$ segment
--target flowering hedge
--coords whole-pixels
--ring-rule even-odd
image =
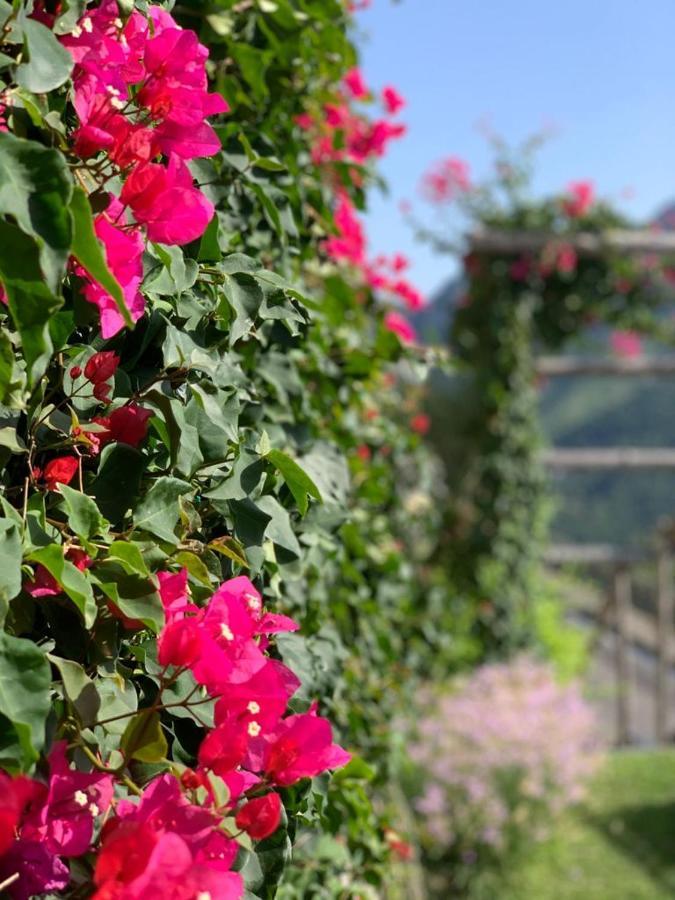
[[[430,870],[450,894],[463,896],[477,888],[477,881],[488,876],[534,840],[540,840],[550,833],[550,825],[564,808],[582,799],[587,782],[601,759],[596,719],[575,683],[560,685],[549,666],[521,656],[508,663],[485,665],[446,689],[433,688],[421,705],[427,709],[413,727],[415,736],[408,749],[417,769],[415,807],[419,815],[421,839],[433,863]]]
[[[405,510],[400,499],[435,473],[421,446],[415,408],[403,414],[392,385],[407,325],[399,306],[421,304],[400,256],[370,261],[358,215],[373,162],[400,133],[401,97],[389,86],[378,95],[383,113],[373,120],[368,105],[377,98],[362,81],[349,38],[349,11],[337,0],[220,0],[209,9],[188,1],[175,13],[140,2],[6,4],[0,1],[0,417],[0,493],[0,883],[10,896],[160,897],[187,900],[249,896],[366,896],[376,890],[387,867],[387,775],[391,704],[420,657],[401,627],[416,596],[412,562],[433,547],[429,509]]]

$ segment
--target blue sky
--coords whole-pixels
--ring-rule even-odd
[[[409,127],[409,135],[392,146],[380,169],[391,187],[387,197],[373,193],[367,222],[373,252],[404,251],[413,261],[412,279],[426,292],[432,292],[450,275],[453,264],[416,243],[397,210],[401,199],[413,200],[416,211],[425,209],[416,193],[421,173],[431,162],[451,154],[467,159],[477,177],[487,172],[490,155],[477,127],[482,118],[510,142],[518,142],[545,125],[554,124],[557,133],[541,151],[535,185],[538,192],[560,191],[570,180],[591,178],[600,194],[617,202],[627,213],[645,218],[675,195],[675,0],[567,0],[563,3],[526,0],[375,0],[370,10],[358,14],[362,67],[373,89],[393,83],[409,101],[402,117]]]

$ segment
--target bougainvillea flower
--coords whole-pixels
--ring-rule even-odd
[[[589,210],[593,204],[595,199],[595,190],[592,181],[576,181],[569,184],[567,188],[567,195],[562,201],[562,207],[566,215],[572,218],[578,218],[584,216]]]
[[[224,686],[214,710],[215,722],[219,724],[232,717],[242,719],[247,723],[255,721],[260,727],[261,733],[266,733],[275,727],[285,712],[289,699],[299,689],[301,682],[290,669],[277,660],[267,659],[263,667],[246,682]]]
[[[396,115],[405,105],[405,101],[398,91],[393,86],[386,86],[382,91],[382,99],[387,112],[391,115]]]
[[[383,323],[386,328],[393,333],[405,344],[409,344],[414,343],[417,339],[417,334],[411,323],[402,315],[396,311],[390,310],[385,314]]]
[[[465,161],[455,157],[449,157],[435,164],[422,178],[421,191],[424,197],[430,202],[440,204],[453,201],[457,195],[468,191],[471,185],[470,181],[469,166]]]
[[[44,844],[38,841],[24,839],[20,836],[0,858],[0,884],[8,879],[19,877],[13,881],[7,891],[12,900],[27,900],[65,889],[70,882],[70,872],[67,865],[56,855],[50,852]]]
[[[278,828],[281,816],[281,799],[277,793],[271,792],[262,797],[252,799],[245,803],[237,813],[235,819],[235,823],[238,829],[244,831],[254,840],[262,840],[271,835]]]
[[[84,369],[85,378],[95,385],[109,381],[114,375],[119,365],[120,357],[115,353],[111,351],[102,351],[94,354],[87,362]]]
[[[188,576],[188,570],[184,568],[177,573],[163,572],[158,573],[159,591],[167,622],[183,619],[186,613],[197,611],[197,607],[190,603],[187,580]]]
[[[347,72],[343,77],[343,82],[350,94],[355,99],[361,99],[368,96],[369,91],[359,67],[354,67]]]
[[[97,771],[90,774],[70,769],[66,754],[66,741],[58,741],[53,747],[48,759],[50,770],[47,795],[41,807],[27,817],[22,833],[31,838],[45,842],[47,849],[56,855],[68,857],[80,856],[89,849],[93,833],[95,818],[106,813],[111,804],[113,793],[113,777]]]
[[[410,425],[412,430],[421,435],[427,434],[431,426],[431,419],[429,415],[425,413],[417,413],[410,421]]]
[[[146,225],[149,240],[171,245],[188,243],[202,235],[214,214],[214,208],[211,202],[194,186],[192,176],[184,162],[177,155],[171,155],[168,166],[152,163],[139,165],[131,173],[125,182],[121,194],[122,203],[130,207],[137,222]]]
[[[612,350],[617,355],[628,359],[638,357],[642,352],[642,342],[638,332],[627,330],[617,330],[612,333],[610,340]]]
[[[22,586],[24,591],[35,598],[50,596],[55,596],[61,593],[62,589],[54,577],[48,571],[44,566],[38,565],[35,571],[33,578],[24,582]]]
[[[145,900],[148,896],[163,900],[196,900],[201,896],[208,896],[215,900],[237,900],[243,893],[242,877],[228,871],[236,854],[236,844],[220,831],[221,816],[210,810],[193,804],[182,794],[179,781],[172,775],[165,774],[157,777],[146,787],[139,803],[120,801],[116,808],[117,818],[108,824],[103,836],[102,848],[97,860],[94,879],[99,890],[94,896],[100,900]]]
[[[33,473],[35,478],[40,478],[44,483],[48,490],[56,490],[59,483],[69,485],[79,468],[79,461],[77,457],[69,455],[54,458],[45,465],[44,469],[35,469]]]
[[[238,900],[243,894],[243,883],[240,875],[196,861],[184,837],[172,831],[156,832],[145,823],[122,822],[105,841],[97,859],[94,880],[98,888],[93,900],[146,900],[151,897],[163,900],[198,900],[203,897],[212,900]]]
[[[228,719],[207,734],[199,748],[198,759],[200,765],[218,774],[224,774],[237,768],[242,762],[245,757],[250,737],[247,724],[233,719]]]
[[[330,722],[316,714],[316,705],[313,705],[309,712],[304,714],[292,715],[283,720],[268,741],[264,759],[264,770],[267,777],[280,786],[288,786],[305,777],[312,777],[329,769],[341,768],[351,760],[351,754],[333,742]]]
[[[197,618],[186,618],[181,620],[169,622],[162,630],[158,639],[158,658],[160,665],[192,668],[200,658],[202,646],[199,622]]]
[[[130,403],[111,412],[109,416],[103,417],[94,417],[93,422],[98,425],[103,426],[106,430],[98,433],[98,439],[101,446],[114,441],[124,443],[136,448],[146,439],[148,426],[147,422],[153,415],[152,411],[134,403]]]
[[[95,229],[97,236],[104,245],[107,264],[121,288],[126,306],[133,321],[137,321],[143,314],[145,303],[139,288],[143,276],[142,255],[144,247],[142,238],[137,228],[130,228],[124,224],[122,205],[112,196],[105,212],[95,217]],[[84,288],[84,295],[87,300],[97,306],[99,310],[102,336],[107,339],[119,332],[124,326],[124,320],[113,297],[92,278],[79,264],[75,269],[87,282]]]
[[[324,248],[329,257],[336,261],[345,260],[356,266],[364,264],[365,260],[366,240],[362,226],[357,216],[355,208],[346,194],[341,192],[338,199],[334,215],[335,226],[338,234],[327,239],[324,243]]]

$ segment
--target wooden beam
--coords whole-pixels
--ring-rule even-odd
[[[657,740],[662,743],[668,742],[670,736],[669,729],[669,710],[670,702],[668,681],[671,669],[672,649],[672,635],[675,618],[675,601],[672,538],[668,535],[662,534],[660,542],[657,569],[657,613],[655,620],[657,655],[655,694],[655,728]]]
[[[559,377],[583,375],[632,376],[658,376],[675,374],[675,355],[668,355],[649,358],[643,357],[629,358],[600,358],[564,356],[554,356],[540,357],[535,364],[537,374],[546,377]]]
[[[541,251],[547,244],[564,243],[572,246],[579,255],[590,257],[597,257],[609,252],[624,254],[654,254],[660,256],[668,256],[675,253],[675,233],[647,229],[633,230],[611,229],[601,233],[581,232],[564,236],[558,236],[550,232],[534,231],[508,231],[487,229],[474,232],[467,237],[472,251],[493,255],[515,255],[523,253]]]
[[[615,630],[615,650],[617,735],[619,745],[627,745],[630,741],[630,689],[631,667],[629,652],[630,644],[630,618],[632,602],[632,588],[630,570],[619,565],[614,572],[613,591]]]
[[[608,469],[637,469],[641,470],[660,469],[675,469],[675,449],[663,448],[611,447],[609,448],[556,448],[544,451],[541,456],[543,463],[552,469],[578,469],[585,470]]]
[[[648,558],[646,554],[635,548],[606,544],[588,544],[556,543],[547,547],[542,557],[546,563],[553,565],[562,565],[570,563],[589,564],[628,564],[642,561]]]

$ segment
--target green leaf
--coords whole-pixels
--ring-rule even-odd
[[[189,573],[194,579],[208,588],[212,588],[211,580],[208,569],[200,558],[196,554],[189,551],[181,551],[173,557],[174,561],[183,567],[187,569]]]
[[[26,17],[23,21],[24,46],[23,51],[22,62],[17,68],[15,77],[19,85],[35,93],[45,93],[59,87],[67,81],[73,68],[73,58],[66,48],[61,45],[52,31],[40,22]]]
[[[20,336],[30,384],[36,383],[46,370],[53,350],[49,327],[51,318],[64,302],[55,296],[41,277],[40,268],[40,255],[36,242],[15,226],[0,220],[0,279],[6,291],[11,315]],[[2,155],[0,151],[0,196],[2,191]]]
[[[95,722],[101,705],[101,699],[94,683],[87,675],[84,669],[76,662],[48,654],[48,658],[56,667],[60,673],[65,694],[77,713],[83,726],[87,727]]]
[[[22,554],[20,529],[16,522],[3,517],[0,521],[0,627],[3,623],[9,606],[9,601],[17,595],[21,588],[21,564]]]
[[[121,287],[109,269],[104,255],[102,246],[95,233],[92,212],[89,200],[82,188],[75,185],[70,205],[73,224],[72,254],[97,283],[112,296],[127,326],[132,328],[134,324],[125,302]]]
[[[59,544],[53,544],[33,551],[29,557],[30,561],[40,563],[45,567],[76,605],[83,617],[86,628],[91,628],[97,616],[97,607],[94,597],[91,584],[85,573],[81,571],[72,563],[64,558],[64,547]]]
[[[91,491],[102,514],[112,523],[117,523],[122,520],[129,509],[133,507],[139,494],[142,475],[145,469],[146,461],[142,453],[123,443],[112,443],[105,447],[101,454],[98,473],[91,487]]]
[[[184,481],[170,477],[161,477],[154,482],[146,495],[134,511],[134,528],[145,531],[168,543],[177,544],[177,539],[174,531],[180,516],[180,508],[178,502],[178,498],[192,491],[191,485]]]
[[[124,541],[114,541],[108,549],[108,558],[118,560],[128,574],[137,574],[148,578],[150,574],[139,547],[135,543]]]
[[[40,266],[52,294],[59,292],[71,246],[72,226],[69,208],[72,191],[72,181],[63,154],[34,142],[18,138],[6,132],[0,132],[0,214],[12,216],[20,230],[34,238],[39,249]],[[0,261],[14,253],[3,237],[0,241]],[[34,268],[30,277],[24,276],[25,280],[39,282],[39,271]],[[31,272],[27,265],[21,266],[21,261],[14,261],[13,269]]]
[[[308,507],[308,496],[312,496],[319,501],[323,501],[317,486],[307,473],[288,455],[276,449],[272,449],[268,453],[266,458],[278,469],[297,503],[299,511],[304,515]]]
[[[95,578],[101,589],[117,608],[130,619],[139,621],[156,633],[160,631],[164,624],[164,610],[157,588],[156,580],[135,574],[129,574],[120,566],[116,564],[97,567]]]
[[[165,759],[168,752],[168,745],[162,730],[160,716],[156,710],[141,710],[128,722],[120,742],[120,748],[126,759],[134,759],[148,763],[160,762]]]
[[[16,764],[25,769],[29,768],[37,759],[45,740],[45,723],[51,707],[50,696],[51,670],[44,654],[32,641],[11,636],[4,632],[0,632],[0,716],[4,716],[9,722],[14,744],[9,740],[7,734],[3,731],[4,740],[0,740],[0,762],[5,766]],[[18,746],[18,756],[12,756]]]
[[[107,532],[109,525],[108,521],[102,516],[94,500],[89,496],[66,485],[60,485],[60,492],[64,498],[69,526],[74,533],[83,539],[89,539],[97,535],[102,535]]]

